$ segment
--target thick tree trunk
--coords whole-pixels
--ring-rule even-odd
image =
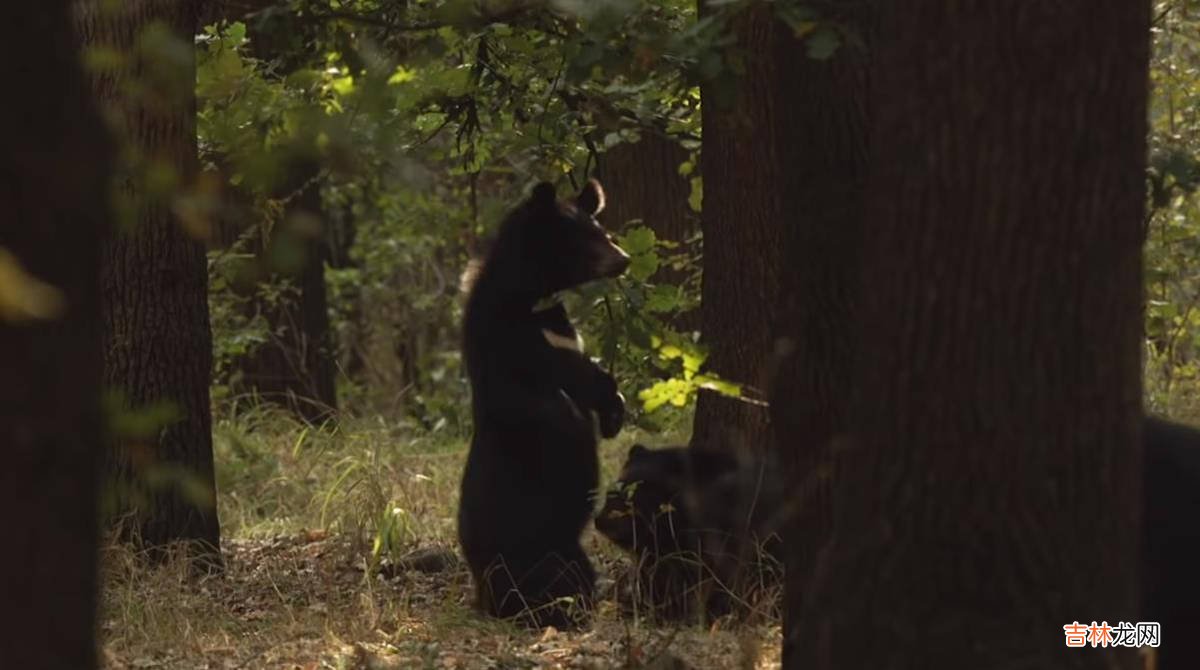
[[[782,177],[783,246],[786,262],[781,262],[779,304],[774,325],[774,362],[770,398],[776,451],[797,494],[783,512],[788,521],[785,600],[798,604],[818,552],[829,537],[833,520],[834,448],[840,435],[848,431],[853,368],[854,294],[858,284],[868,160],[867,50],[846,44],[827,60],[808,59],[802,42],[791,38],[782,24],[774,54],[779,67],[778,92],[782,113],[778,117],[778,174]],[[788,631],[799,623],[798,609],[785,610],[785,639],[794,639],[797,633]],[[837,17],[865,37],[868,29],[860,16],[848,15]],[[786,658],[794,652],[785,645]]]
[[[97,467],[102,447],[100,407],[101,355],[99,343],[99,240],[108,223],[108,184],[111,150],[79,69],[79,46],[72,32],[67,2],[18,3],[7,8],[0,49],[7,64],[6,84],[21,97],[1,110],[0,191],[4,220],[0,227],[0,345],[0,440],[6,461],[0,480],[0,522],[8,538],[0,555],[0,605],[5,632],[0,637],[0,658],[5,668],[95,668],[96,548]],[[24,278],[14,275],[19,263]]]
[[[766,388],[772,344],[771,326],[778,290],[778,268],[781,233],[780,193],[783,179],[777,167],[778,92],[775,87],[778,66],[771,54],[778,36],[770,5],[760,2],[734,19],[732,29],[744,54],[744,72],[732,101],[721,99],[722,90],[712,83],[702,86],[703,143],[701,160],[704,188],[702,215],[703,261],[701,319],[703,339],[709,347],[708,369],[725,378],[748,386],[748,395],[761,396]],[[736,450],[765,450],[771,438],[766,407],[702,391],[696,410],[691,446]]]
[[[102,245],[102,284],[104,384],[122,397],[122,410],[133,411],[162,402],[170,403],[178,418],[157,430],[117,436],[106,463],[120,513],[130,517],[125,528],[135,539],[153,548],[175,540],[189,540],[207,560],[219,560],[219,529],[215,503],[209,396],[212,350],[207,300],[207,272],[204,245],[186,233],[173,209],[173,189],[153,189],[150,184],[166,177],[181,187],[192,182],[197,168],[192,37],[196,27],[196,3],[170,0],[132,0],[115,5],[97,0],[89,0],[78,7],[75,22],[86,47],[110,48],[130,58],[128,67],[96,75],[91,85],[98,100],[116,112],[129,146],[139,154],[133,163],[146,174],[129,173],[121,178],[119,199],[134,225],[107,238]],[[164,42],[162,30],[175,42]]]
[[[856,303],[860,347],[854,376],[853,439],[839,456],[833,540],[819,560],[787,666],[798,668],[1135,668],[1139,664],[1132,648],[1066,648],[1063,626],[1078,620],[1136,621],[1140,451],[1140,251],[1145,151],[1148,39],[1147,4],[1076,2],[1023,3],[1019,10],[999,3],[880,3],[880,27],[872,70],[871,173],[861,292]]]

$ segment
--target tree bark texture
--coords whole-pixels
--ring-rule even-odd
[[[1145,3],[913,3],[879,2],[879,28],[872,66],[871,171],[862,283],[856,304],[860,348],[854,377],[853,438],[838,458],[833,539],[819,559],[787,665],[796,668],[1139,668],[1134,649],[1066,648],[1063,626],[1076,621],[1136,621],[1140,501],[1141,227],[1144,191],[1149,9]]]
[[[165,194],[152,190],[146,177],[132,170],[119,176],[118,199],[132,215],[134,225],[109,236],[103,243],[101,282],[105,387],[120,394],[125,412],[168,401],[178,418],[147,435],[118,436],[106,459],[106,470],[130,535],[151,548],[176,540],[188,540],[209,560],[219,559],[219,528],[215,504],[209,388],[211,380],[212,346],[207,299],[207,272],[204,245],[187,233],[175,211],[174,191]],[[196,29],[197,3],[168,0],[132,0],[117,4],[89,0],[76,8],[76,25],[86,47],[110,49],[129,57],[127,66],[92,76],[92,89],[99,102],[113,113],[129,147],[138,155],[142,169],[171,176],[178,189],[190,184],[197,172],[194,83],[195,65],[192,38]]]
[[[603,217],[610,228],[618,230],[630,221],[640,220],[641,224],[654,231],[656,238],[680,245],[679,249],[699,231],[698,216],[688,205],[691,190],[690,179],[679,174],[680,165],[689,159],[690,153],[676,142],[650,129],[645,129],[636,143],[624,143],[614,146],[603,154],[600,160],[598,175],[607,195],[607,204]],[[687,281],[687,274],[664,266],[655,274],[655,280],[678,285]],[[678,315],[673,324],[683,330],[692,330],[699,327],[698,319],[689,313]]]
[[[296,290],[293,298],[276,305],[257,305],[265,311],[273,337],[243,361],[241,385],[257,393],[264,399],[284,406],[310,422],[318,423],[332,417],[337,408],[335,381],[334,350],[328,313],[327,289],[324,273],[330,254],[322,229],[322,207],[319,184],[315,169],[302,171],[305,178],[296,180],[283,221],[259,250],[259,263],[269,265],[273,247],[284,245],[298,249],[302,258],[300,266],[285,275],[293,280]]]
[[[0,222],[0,264],[5,266],[0,284],[0,342],[0,440],[6,461],[0,480],[0,521],[7,537],[0,559],[0,609],[4,623],[0,651],[3,667],[34,669],[89,668],[96,666],[95,620],[97,576],[97,468],[102,447],[100,406],[101,354],[99,343],[99,239],[108,222],[108,180],[112,148],[91,103],[79,65],[79,45],[72,32],[67,1],[53,0],[40,3],[19,3],[8,8],[0,33],[7,85],[21,96],[0,110],[0,198],[4,214]],[[24,279],[15,281],[12,272],[18,266]]]
[[[691,190],[689,180],[678,172],[681,165],[689,159],[690,153],[676,142],[649,129],[643,131],[637,143],[621,143],[602,154],[598,176],[609,198],[603,215],[609,227],[619,229],[634,219],[654,231],[658,238],[681,243],[698,231],[696,217],[687,205]]]
[[[800,604],[815,558],[832,530],[836,438],[848,431],[852,390],[855,302],[859,276],[868,165],[868,53],[865,46],[846,44],[825,61],[808,58],[803,43],[791,36],[787,27],[780,21],[774,54],[778,68],[778,159],[777,170],[781,180],[783,260],[780,264],[780,287],[775,322],[770,402],[776,452],[796,493],[783,512],[788,528],[785,600]],[[836,17],[865,39],[868,27],[857,9]],[[799,608],[785,610],[784,631],[799,623]]]
[[[733,20],[731,29],[736,37],[743,68],[733,100],[726,105],[712,83],[701,86],[703,139],[701,166],[705,186],[701,218],[703,235],[703,273],[701,293],[701,332],[709,348],[708,369],[729,380],[747,386],[747,395],[761,397],[766,389],[772,344],[771,325],[776,303],[782,225],[780,208],[781,176],[776,168],[779,121],[775,87],[777,64],[771,54],[778,36],[770,5],[758,2]],[[705,391],[698,397],[691,445],[737,451],[766,449],[771,439],[767,408]]]

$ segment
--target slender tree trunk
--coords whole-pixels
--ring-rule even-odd
[[[71,30],[67,1],[55,0],[39,3],[19,3],[7,8],[0,49],[7,64],[6,84],[21,97],[0,111],[0,198],[4,214],[0,229],[0,369],[0,440],[6,461],[0,480],[0,521],[6,533],[6,549],[0,553],[0,611],[4,624],[0,653],[5,668],[50,669],[95,667],[97,467],[101,450],[99,311],[99,239],[108,222],[108,180],[112,152],[79,70],[79,46]]]
[[[115,5],[98,0],[87,0],[76,10],[76,25],[87,48],[108,48],[129,58],[127,66],[93,76],[92,87],[97,100],[117,114],[128,148],[136,154],[126,165],[127,173],[119,177],[119,203],[130,225],[107,238],[102,245],[101,289],[103,316],[104,384],[120,395],[122,411],[133,412],[164,402],[172,406],[175,418],[162,425],[118,435],[105,463],[119,512],[130,517],[125,529],[138,541],[155,548],[175,540],[191,541],[207,560],[219,561],[219,529],[215,503],[209,395],[212,349],[207,300],[207,272],[204,245],[189,235],[177,214],[176,190],[190,184],[197,171],[194,86],[195,66],[192,39],[196,26],[196,3],[171,0],[130,0]]]
[[[300,180],[293,200],[289,203],[284,222],[273,231],[273,236],[260,251],[260,262],[267,266],[276,249],[290,247],[303,258],[295,271],[283,273],[292,279],[297,290],[294,299],[270,306],[260,305],[265,311],[274,337],[243,362],[243,385],[254,390],[267,400],[284,405],[296,414],[316,424],[332,416],[337,407],[335,384],[334,351],[328,314],[327,288],[324,273],[330,250],[322,234],[322,206],[319,186],[315,179],[316,169],[301,171],[308,177]]]
[[[872,70],[871,174],[861,290],[856,305],[860,348],[855,371],[854,438],[839,457],[833,540],[819,560],[787,666],[797,668],[1138,668],[1134,649],[1065,647],[1064,624],[1135,621],[1140,490],[1140,252],[1145,150],[1149,7],[1144,3],[904,3],[880,2],[880,27]]]
[[[366,339],[368,331],[361,286],[355,286],[350,292],[341,296],[349,310],[344,316],[344,325],[340,334],[330,325],[331,358],[334,362],[332,376],[343,375],[353,382],[362,383],[366,372],[365,352],[367,345]],[[361,264],[350,255],[357,237],[357,222],[351,207],[346,205],[328,222],[330,230],[329,265],[335,269],[361,268]]]
[[[771,54],[779,34],[769,4],[757,3],[734,20],[732,28],[742,51],[744,70],[731,101],[726,98],[729,89],[710,82],[702,87],[703,144],[701,162],[705,190],[701,217],[704,240],[701,318],[703,338],[710,350],[707,367],[722,377],[748,386],[750,395],[764,394],[772,345],[771,326],[778,290],[778,270],[781,229],[780,197],[782,182],[777,166],[779,91],[775,85],[777,64]],[[764,450],[771,438],[766,407],[702,391],[696,409],[692,445],[735,450]]]
[[[327,286],[324,273],[326,262],[334,263],[332,245],[326,241],[316,166],[296,170],[303,178],[293,178],[274,195],[287,202],[282,222],[264,227],[252,193],[231,187],[227,210],[233,214],[220,221],[213,244],[218,249],[242,243],[256,256],[255,263],[233,288],[243,299],[247,318],[261,314],[267,322],[272,338],[237,362],[237,374],[217,381],[234,384],[239,392],[253,393],[262,399],[284,407],[306,420],[318,423],[330,417],[337,408],[335,344],[328,314]],[[291,280],[294,291],[278,302],[264,299],[264,287],[260,282],[279,282],[283,276]],[[353,238],[352,224],[345,224],[351,232],[345,238],[337,263],[351,264],[346,251]]]
[[[331,255],[320,188],[320,166],[310,146],[296,146],[297,153],[283,159],[289,161],[283,183],[270,185],[287,202],[284,220],[272,229],[271,235],[258,250],[260,266],[267,272],[290,278],[297,289],[294,299],[281,304],[269,305],[259,302],[256,306],[264,311],[274,337],[242,362],[242,385],[310,422],[319,423],[332,417],[337,410],[334,343],[329,319],[325,266]],[[296,35],[286,29],[287,22],[261,17],[251,25],[251,50],[258,59],[275,62],[285,72],[300,67],[299,63],[283,62]],[[296,264],[276,262],[279,257],[299,258]]]
[[[770,400],[777,453],[798,493],[783,512],[788,522],[785,600],[800,603],[818,551],[829,538],[833,520],[834,447],[849,428],[854,350],[853,334],[868,162],[868,51],[860,46],[845,45],[825,61],[807,58],[803,43],[789,36],[782,24],[774,56],[779,66],[778,89],[783,113],[778,116],[778,174],[782,175],[783,251],[787,260],[781,263],[779,305],[774,326],[774,361]],[[864,38],[868,30],[862,16],[846,14],[836,17]],[[795,639],[799,610],[785,610],[785,640]],[[795,652],[785,644],[785,658]]]

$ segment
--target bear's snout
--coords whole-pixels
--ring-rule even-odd
[[[608,247],[598,261],[597,266],[597,272],[601,277],[608,278],[614,278],[620,276],[629,267],[631,260],[629,255],[620,247],[614,243],[608,242]]]

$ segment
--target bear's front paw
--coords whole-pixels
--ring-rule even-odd
[[[619,432],[623,425],[625,411],[623,395],[618,392],[614,392],[614,396],[608,406],[598,411],[600,432],[604,438],[612,438]]]

